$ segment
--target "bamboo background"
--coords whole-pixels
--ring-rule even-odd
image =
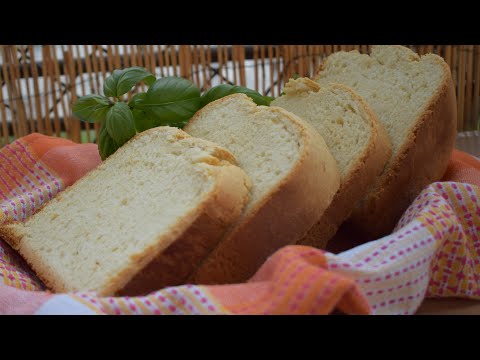
[[[157,76],[181,76],[191,80],[203,91],[219,83],[229,83],[253,88],[266,95],[278,96],[281,92],[285,82],[296,73],[301,76],[313,76],[323,58],[334,52],[356,50],[366,54],[371,50],[369,45],[178,45],[20,45],[0,45],[0,80],[2,88],[0,92],[0,146],[9,143],[15,139],[33,132],[65,137],[77,142],[93,142],[98,134],[98,125],[81,122],[73,116],[71,111],[72,103],[80,96],[93,93],[102,93],[103,81],[114,69],[132,66],[144,66]],[[450,66],[457,93],[458,131],[479,130],[480,100],[480,45],[418,45],[409,47],[420,54],[435,53],[443,57]]]

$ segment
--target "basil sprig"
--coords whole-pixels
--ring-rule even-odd
[[[153,127],[157,126],[166,125],[182,128],[188,121],[201,107],[200,100],[200,90],[190,81],[183,78],[171,77],[165,77],[157,80],[153,83],[144,96],[139,96],[132,104],[134,108],[143,111],[148,118],[153,122]]]
[[[237,93],[243,93],[250,97],[257,105],[264,105],[269,106],[273,99],[272,97],[264,96],[253,90],[240,86],[235,86],[227,84],[223,84],[214,87],[204,93],[201,97],[202,106],[226,96]]]
[[[73,112],[80,120],[101,125],[97,144],[103,161],[137,133],[159,126],[170,126],[182,128],[198,110],[207,104],[228,95],[236,93],[243,93],[250,97],[258,105],[269,105],[273,98],[264,96],[253,90],[243,87],[224,84],[213,87],[202,95],[199,89],[190,81],[180,77],[166,77],[158,79],[143,67],[132,67],[121,70],[116,70],[105,80],[103,90],[104,95],[88,95],[78,98],[73,107]],[[128,103],[122,101],[121,97],[133,89],[138,82],[143,82],[149,87],[147,92],[135,94]]]
[[[117,102],[110,108],[107,114],[106,119],[106,128],[111,138],[118,144],[123,144],[126,142],[136,134],[136,130],[132,113],[129,107],[126,103],[122,102]]]
[[[110,107],[113,103],[107,98],[103,96],[95,95],[88,95],[79,98],[73,106],[73,111],[75,115],[84,121],[92,123],[99,121],[104,121],[107,113]]]
[[[112,75],[107,78],[104,84],[104,88],[103,88],[105,96],[112,97],[117,97],[121,96],[125,94],[132,89],[134,85],[143,80],[147,85],[151,85],[156,79],[152,74],[145,69],[140,67],[131,67],[123,70],[114,70]]]

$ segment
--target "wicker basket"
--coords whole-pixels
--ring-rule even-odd
[[[201,45],[0,45],[0,59],[1,63],[0,80],[2,84],[0,95],[0,146],[10,142],[17,138],[33,132],[65,137],[78,142],[93,142],[99,126],[78,121],[71,113],[71,104],[80,95],[101,92],[103,80],[113,69],[131,66],[145,66],[157,76],[177,75],[190,79],[203,90],[220,83],[231,83],[250,87],[270,96],[279,96],[285,82],[296,73],[302,76],[312,76],[325,56],[340,50],[357,50],[364,53],[370,51],[370,45],[221,45],[215,46]],[[458,111],[458,131],[479,130],[480,76],[480,45],[419,45],[410,47],[420,54],[435,53],[443,57],[450,66],[456,86]]]

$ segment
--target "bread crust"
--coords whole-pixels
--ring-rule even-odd
[[[415,198],[425,186],[440,179],[445,172],[455,143],[456,135],[457,118],[455,90],[449,67],[441,57],[433,54],[428,54],[423,57],[433,57],[434,61],[442,66],[444,78],[441,85],[413,126],[407,139],[400,148],[398,154],[392,157],[388,171],[384,171],[375,184],[353,211],[348,221],[348,225],[357,229],[373,240],[391,233],[401,216]],[[421,60],[419,56],[410,50],[400,46],[395,46],[403,51],[408,50],[411,60]],[[325,70],[327,58],[322,62],[316,76]]]
[[[320,217],[332,200],[340,184],[340,176],[337,164],[327,148],[324,140],[319,133],[308,124],[293,114],[279,107],[269,107],[271,111],[278,112],[287,117],[300,131],[303,145],[299,159],[292,171],[255,206],[246,217],[240,220],[224,237],[220,243],[189,278],[187,282],[203,284],[212,284],[235,283],[246,281],[252,276],[270,255],[283,246],[297,243]],[[190,121],[185,128],[187,132],[191,124],[198,120],[202,113],[197,113]],[[221,104],[227,98],[223,98],[216,101]],[[229,96],[246,96],[242,94],[237,94]],[[205,106],[200,112],[207,111]]]
[[[340,226],[352,213],[355,205],[364,197],[366,189],[372,185],[383,170],[386,163],[391,155],[391,142],[385,129],[373,111],[363,98],[348,86],[341,84],[329,84],[334,89],[338,89],[350,93],[370,119],[371,127],[371,135],[367,145],[353,169],[340,185],[340,187],[330,205],[319,220],[299,242],[299,244],[312,246],[323,249],[327,246],[328,241],[334,236]]]
[[[17,250],[47,287],[55,292],[86,291],[94,291],[101,296],[108,296],[116,294],[129,295],[143,294],[160,289],[165,286],[180,284],[190,272],[189,268],[206,256],[220,239],[226,227],[240,215],[249,195],[249,179],[241,169],[230,162],[235,159],[229,152],[213,143],[199,139],[194,139],[215,148],[213,155],[218,156],[217,167],[206,163],[216,180],[214,186],[209,193],[205,195],[202,202],[174,224],[169,232],[158,237],[154,245],[131,257],[131,262],[119,273],[111,277],[100,288],[92,289],[76,289],[66,284],[54,273],[26,246],[22,246],[22,223],[16,223],[8,224],[0,227],[0,238],[4,239],[11,247]],[[74,189],[75,183],[45,205],[45,207],[55,201],[59,201],[64,194]],[[109,159],[120,156],[124,148],[122,147],[101,165],[108,164]],[[77,182],[86,181],[97,173],[95,169]],[[178,130],[178,140],[191,137],[182,131]],[[146,131],[136,136],[142,136],[159,128]],[[32,216],[42,216],[40,211]],[[178,254],[180,250],[186,252]]]

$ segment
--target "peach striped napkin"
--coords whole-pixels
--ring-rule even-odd
[[[94,293],[53,294],[47,291],[22,260],[0,239],[0,314],[328,314],[336,310],[349,314],[413,314],[425,297],[449,297],[480,298],[480,242],[478,238],[480,227],[480,162],[465,153],[454,151],[444,180],[426,187],[406,212],[391,235],[338,254],[334,254],[304,246],[287,246],[274,253],[247,283],[216,286],[187,285],[163,289],[142,297],[99,297]],[[39,207],[100,163],[96,144],[76,144],[68,140],[32,134],[0,149],[0,223],[12,220],[24,220],[36,211]]]

